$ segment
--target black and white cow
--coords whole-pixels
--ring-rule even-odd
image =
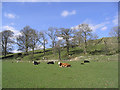
[[[40,62],[34,61],[33,60],[33,64],[36,65],[40,64]]]
[[[53,61],[51,61],[46,64],[54,64],[56,62]]]

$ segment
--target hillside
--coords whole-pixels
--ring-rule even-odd
[[[111,55],[117,53],[118,47],[117,49],[118,42],[117,44],[117,39],[112,37],[105,37],[103,38],[94,40],[90,40],[86,43],[88,43],[88,45],[87,49],[88,55],[100,55],[104,54],[108,53],[106,54]],[[30,51],[28,55],[26,55],[23,53],[19,53],[9,54],[5,57],[1,57],[4,61],[4,59],[19,60],[45,60],[43,59],[48,60],[55,60],[57,59],[58,61],[58,52],[56,51],[54,55],[52,49],[53,48],[48,48],[50,49],[46,49],[46,52],[44,56],[43,51],[44,50],[36,50],[33,57],[32,53],[31,55],[32,52]],[[71,55],[67,56],[66,48],[65,47],[61,47],[61,58],[62,60],[66,60],[74,58],[79,56],[83,56],[84,55],[83,50],[84,52],[84,47],[82,42],[81,46],[70,47],[70,51],[69,54]],[[104,40],[105,41],[107,42],[105,46]],[[107,52],[105,51],[108,50]]]

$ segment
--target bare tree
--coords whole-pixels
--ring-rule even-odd
[[[88,39],[91,35],[92,30],[91,29],[88,24],[81,24],[78,26],[81,33],[81,35],[84,41],[84,52],[86,55],[87,51],[87,41]]]
[[[111,41],[108,42],[110,42],[108,46],[109,46],[111,51],[115,51],[115,49],[118,53],[119,49],[118,47],[119,45],[117,44],[120,44],[120,26],[116,26],[114,27],[110,30],[109,35],[113,37],[112,39],[111,37]]]
[[[110,36],[114,37],[118,37],[119,33],[118,29],[119,31],[120,27],[119,25],[119,27],[117,26],[115,27],[113,27],[110,32],[109,31]]]
[[[69,55],[69,48],[70,46],[69,39],[72,38],[71,33],[72,35],[72,30],[71,29],[59,28],[61,29],[57,30],[57,35],[58,37],[62,37],[65,41],[67,49],[67,55]]]
[[[30,26],[27,26],[25,27],[20,31],[21,33],[22,34],[17,37],[17,44],[19,47],[18,51],[19,50],[23,50],[24,51],[25,49],[25,53],[28,54],[28,50],[30,46],[30,43],[31,39],[30,41],[31,37],[31,30]]]
[[[101,40],[98,40],[98,35],[95,33],[91,34],[91,35],[88,41],[89,46],[92,45],[90,46],[94,46],[98,44],[103,40],[99,39]]]
[[[39,35],[39,41],[43,46],[43,52],[45,56],[45,51],[47,42],[48,42],[46,37],[45,32],[40,32]]]
[[[55,49],[58,53],[59,57],[59,60],[61,60],[61,44],[62,40],[58,40],[55,45]]]
[[[30,37],[31,35],[30,40],[30,47],[32,50],[32,51],[34,55],[34,50],[37,44],[38,40],[38,32],[33,29],[30,29]]]
[[[73,48],[77,45],[77,41],[76,36],[72,36],[74,37],[68,40],[71,42],[69,42],[71,47]]]
[[[2,46],[2,51],[4,56],[6,57],[8,51],[11,50],[12,50],[11,44],[15,43],[14,42],[12,39],[14,33],[10,30],[4,30],[6,31],[2,31],[0,34],[2,35],[2,44],[1,42]]]
[[[57,28],[52,27],[51,26],[48,30],[47,34],[50,38],[52,42],[52,45],[51,46],[53,50],[54,55],[55,53],[54,48],[55,46],[56,36],[57,38],[56,33]]]
[[[95,33],[91,34],[91,37],[88,39],[90,40],[94,40],[98,39],[98,35]]]
[[[81,44],[82,42],[83,44],[82,32],[80,31],[75,31],[74,34],[74,39],[73,39],[80,48]]]

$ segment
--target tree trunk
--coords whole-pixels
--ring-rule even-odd
[[[68,39],[66,39],[67,47],[67,55],[69,55],[69,43]]]
[[[45,40],[43,46],[44,46],[43,51],[43,52],[45,56]]]
[[[86,32],[85,34],[85,39],[84,37],[85,42],[84,49],[84,54],[87,54],[87,43],[86,36]]]
[[[79,44],[79,48],[81,45],[80,40],[78,42]]]
[[[27,40],[28,36],[26,36],[25,45],[25,51],[27,55],[28,53],[28,38]]]
[[[52,48],[54,48],[55,44],[54,46],[54,41],[52,41]]]
[[[7,40],[6,38],[5,43],[4,53],[4,57],[6,57],[7,53]]]
[[[59,54],[59,60],[61,60],[61,53],[60,46],[58,50]]]
[[[52,41],[52,50],[54,55],[55,55],[55,51],[54,47],[55,45],[54,41]]]
[[[25,51],[27,55],[28,53],[28,46],[26,46],[26,51]]]
[[[6,52],[6,45],[5,43],[4,54],[4,56],[5,58],[7,53]]]
[[[32,48],[33,51],[33,55],[34,53],[34,46],[33,49]]]
[[[35,59],[34,58],[34,48],[32,48],[32,54],[31,52],[32,56],[31,54],[31,60]]]

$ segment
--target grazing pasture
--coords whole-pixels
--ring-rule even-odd
[[[3,61],[2,67],[3,65],[2,80],[2,84],[3,88],[117,88],[118,86],[118,61],[115,60],[115,61],[98,62],[92,61],[89,63],[84,63],[82,66],[81,61],[62,61],[60,62],[65,62],[70,64],[73,66],[68,68],[67,67],[63,68],[59,67],[58,62],[54,63],[56,64],[51,64],[49,65],[45,62],[41,62],[41,64],[37,65],[37,66],[32,63],[26,62],[12,63],[12,61]]]

